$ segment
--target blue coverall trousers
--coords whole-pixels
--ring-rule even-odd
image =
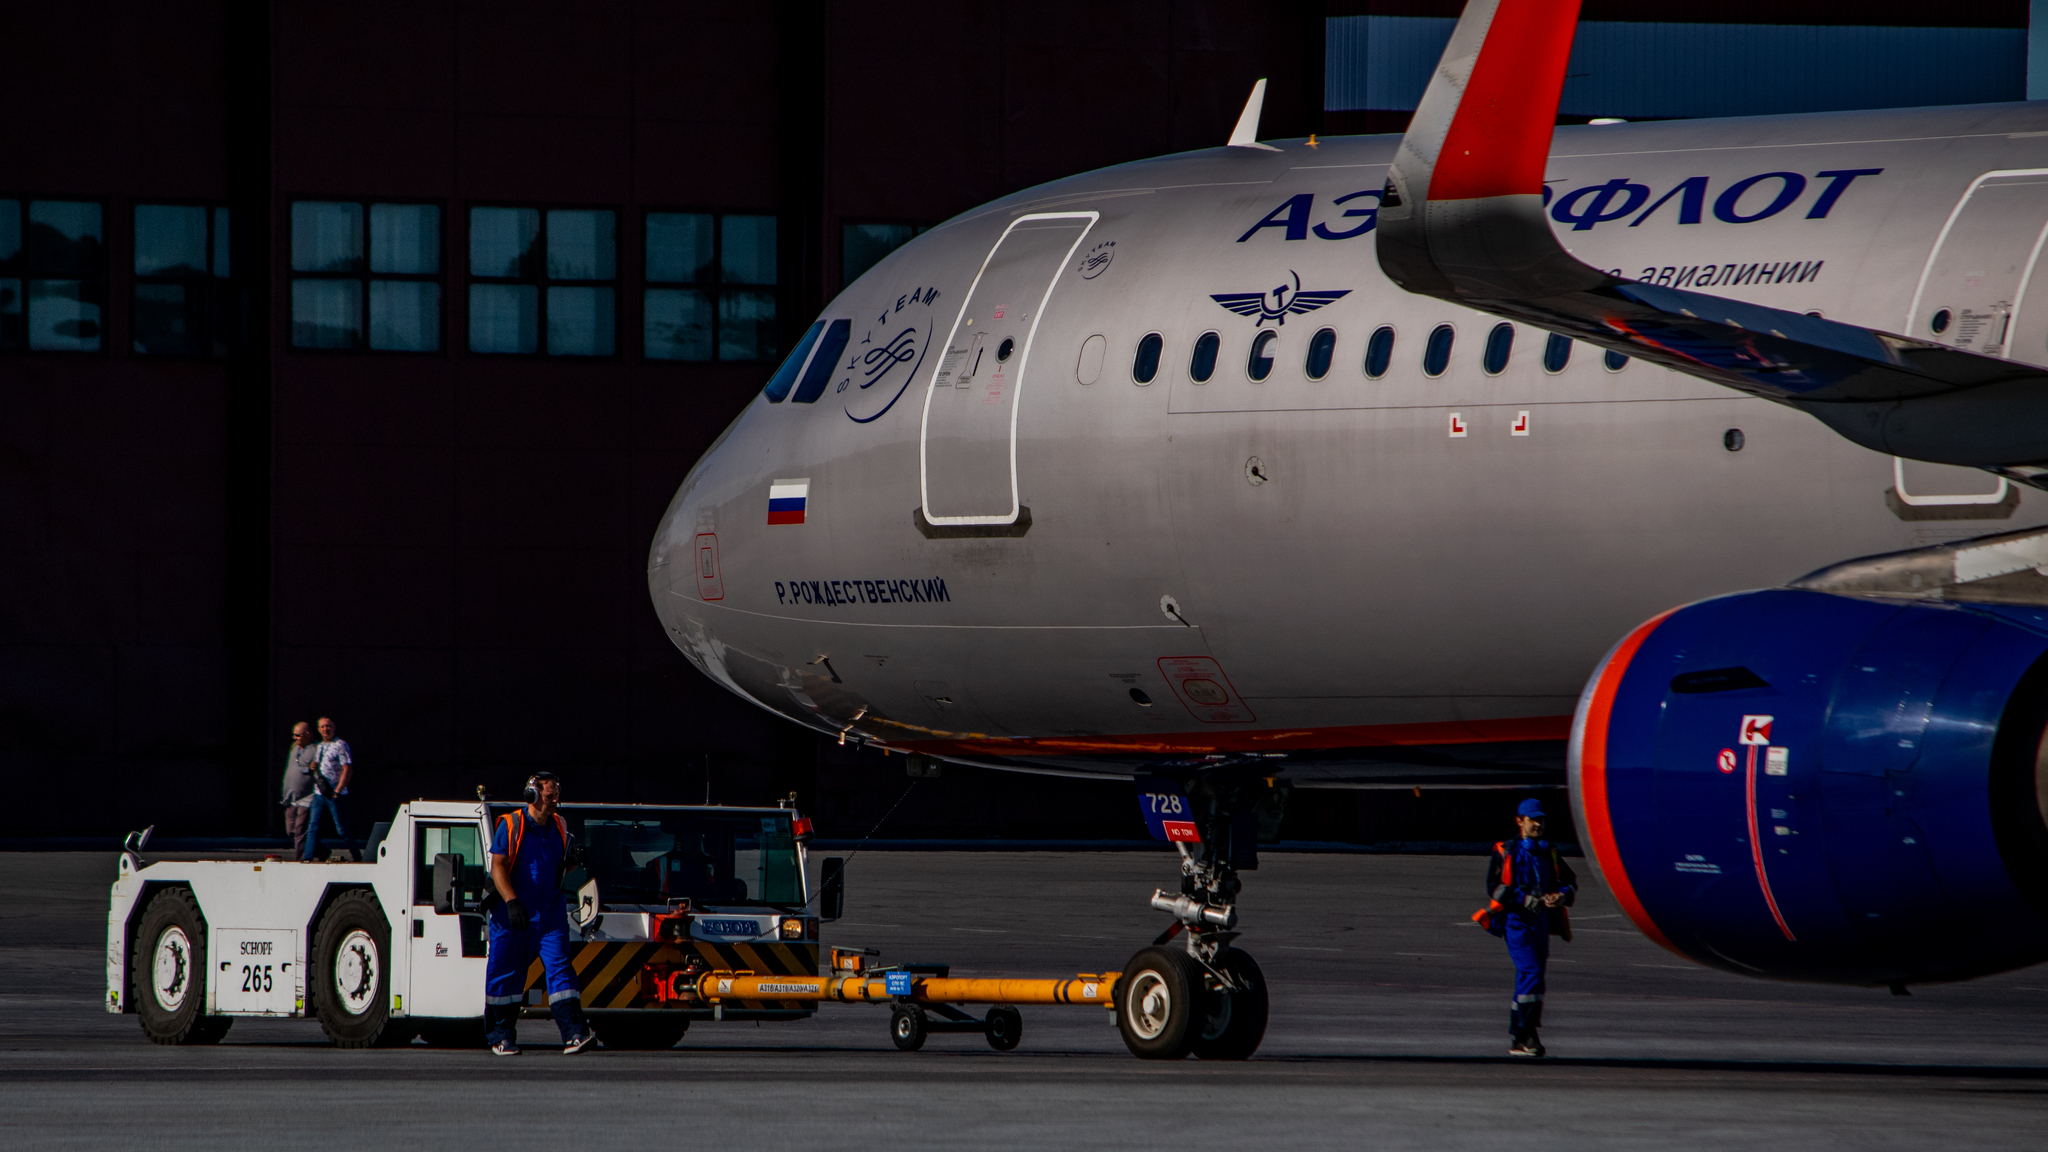
[[[486,993],[490,1043],[516,1039],[517,1018],[525,999],[526,975],[536,953],[544,964],[549,1006],[565,1043],[581,1035],[584,1029],[577,975],[571,965],[566,914],[559,901],[550,901],[551,915],[545,913],[523,930],[512,929],[501,920],[502,909],[494,909],[489,921],[489,944],[486,969]]]
[[[1520,911],[1511,911],[1506,914],[1504,935],[1510,957],[1515,966],[1516,976],[1510,1019],[1510,1031],[1516,1041],[1531,1038],[1541,1023],[1550,935],[1547,915],[1529,916]]]

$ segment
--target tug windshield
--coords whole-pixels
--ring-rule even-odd
[[[563,888],[571,893],[595,878],[605,904],[663,904],[678,896],[706,905],[750,905],[794,908],[804,903],[803,879],[789,812],[664,811],[635,808],[563,807],[558,809],[568,825],[574,847],[580,849],[581,863],[564,874]]]

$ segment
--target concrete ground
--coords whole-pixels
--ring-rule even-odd
[[[1643,940],[1590,878],[1578,908],[1576,942],[1556,948],[1545,1037],[1553,1057],[1540,1063],[1505,1058],[1509,967],[1501,945],[1465,920],[1481,898],[1482,859],[1272,854],[1246,882],[1242,944],[1262,962],[1273,989],[1273,1019],[1258,1057],[1243,1064],[1137,1062],[1125,1052],[1106,1010],[1026,1007],[1022,1047],[997,1054],[977,1036],[936,1036],[917,1054],[893,1049],[881,1008],[837,1005],[795,1024],[699,1024],[674,1051],[558,1053],[547,1021],[526,1021],[527,1054],[515,1059],[440,1050],[335,1051],[312,1021],[240,1021],[219,1047],[162,1050],[146,1042],[135,1019],[101,1012],[105,886],[115,875],[111,854],[0,854],[0,1144],[9,1149],[355,1146],[561,1148],[648,1142],[687,1147],[892,1148],[1511,1148],[2042,1148],[2048,1119],[2048,969],[1891,996],[1884,991],[1767,984],[1696,967]],[[848,914],[827,941],[882,948],[884,960],[951,962],[957,975],[1059,975],[1116,968],[1163,925],[1145,897],[1176,874],[1166,853],[865,853],[848,867]]]

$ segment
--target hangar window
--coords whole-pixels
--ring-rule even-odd
[[[438,352],[441,348],[441,208],[434,204],[298,201],[291,204],[291,345],[298,349]]]
[[[850,285],[896,249],[929,229],[929,225],[898,222],[872,221],[843,221],[841,252],[842,274],[841,287]]]
[[[229,246],[229,211],[226,207],[201,205],[137,204],[134,209],[132,309],[130,319],[133,351],[144,355],[226,356],[234,322],[227,285],[230,269]]]
[[[591,357],[612,357],[617,351],[617,260],[616,213],[608,209],[504,207],[470,208],[469,350],[480,353]]]
[[[105,264],[105,244],[101,204],[91,201],[69,201],[0,199],[0,349],[41,351],[99,351],[103,348]]]
[[[645,216],[646,288],[643,304],[643,355],[650,360],[757,362],[772,360],[777,353],[777,219],[770,215],[675,212],[650,212]]]

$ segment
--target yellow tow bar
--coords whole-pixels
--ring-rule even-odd
[[[971,1032],[983,1035],[991,1046],[1004,1052],[1018,1045],[1023,1020],[1014,1005],[1099,1005],[1113,1008],[1113,991],[1121,973],[1081,974],[1065,979],[962,979],[906,968],[867,970],[865,958],[873,953],[834,948],[831,959],[833,974],[819,977],[762,975],[747,971],[710,971],[696,978],[695,998],[719,1011],[726,1000],[867,1003],[892,1005],[889,1032],[898,1049],[917,1050],[931,1032]],[[975,1018],[953,1006],[965,1004],[991,1004],[984,1018]]]

